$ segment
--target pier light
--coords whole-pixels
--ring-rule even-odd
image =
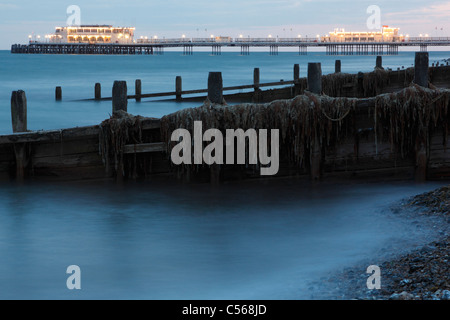
[[[299,34],[298,37],[299,38],[303,37]]]
[[[141,36],[140,35],[140,39],[143,39],[145,37]]]
[[[320,38],[320,35],[317,35],[317,38]]]
[[[270,34],[269,33],[268,38],[272,38],[272,35]]]
[[[186,36],[184,33],[182,36],[183,39],[187,37]]]
[[[243,38],[243,35],[241,34],[240,33],[239,38]]]
[[[429,35],[427,34],[425,34],[425,37],[429,37]]]
[[[158,39],[158,36],[156,35],[152,38],[157,39]]]
[[[422,33],[421,35],[420,33],[419,37],[423,37]]]
[[[214,34],[213,36],[211,33],[210,38],[214,38]]]
[[[125,38],[128,39],[129,37],[129,35],[125,35]]]
[[[145,39],[148,39],[147,35],[146,37],[145,35]]]

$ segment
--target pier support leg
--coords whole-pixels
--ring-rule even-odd
[[[61,101],[62,99],[62,88],[59,86],[58,85],[55,89],[55,100],[57,101]]]
[[[112,93],[112,112],[114,113],[120,110],[127,112],[127,86],[126,81],[114,81],[114,83]]]
[[[95,92],[94,94],[95,96],[95,100],[101,100],[101,85],[100,83],[96,83],[95,86],[95,90],[94,88]]]
[[[135,98],[136,102],[140,102],[141,100],[142,88],[142,84],[140,79],[136,79],[135,82]]]
[[[220,72],[210,72],[208,78],[208,99],[212,102],[210,103],[222,104],[223,102],[223,86],[222,73]]]
[[[181,76],[177,76],[175,80],[175,85],[176,97],[176,101],[178,101],[178,102],[182,101],[182,80]]]
[[[14,133],[23,132],[27,132],[27,101],[26,96],[24,91],[20,90],[18,91],[13,91],[11,98],[11,106],[12,128]],[[28,163],[27,144],[25,143],[14,143],[14,148],[16,167],[16,179],[20,182],[24,180],[25,174],[25,169]]]
[[[308,63],[308,73],[307,77],[308,85],[308,91],[309,91],[316,94],[322,94],[322,76],[321,63]]]
[[[429,56],[428,52],[416,52],[415,55],[415,66],[414,83],[420,86],[424,87],[428,87],[428,76],[429,60]]]

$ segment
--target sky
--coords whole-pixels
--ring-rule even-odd
[[[65,26],[68,16],[66,12],[69,5],[78,5],[81,10],[81,24],[109,24],[115,26],[131,26],[136,27],[135,37],[145,36],[163,38],[180,38],[183,34],[187,37],[232,36],[259,37],[275,36],[286,37],[325,35],[336,28],[343,28],[354,31],[368,31],[367,22],[369,15],[366,10],[371,4],[381,7],[381,24],[400,28],[401,33],[417,36],[421,33],[433,36],[450,36],[450,1],[432,1],[360,0],[356,1],[336,0],[179,0],[154,1],[150,0],[72,0],[68,1],[30,0],[0,0],[0,24],[2,32],[0,34],[0,50],[10,49],[12,43],[26,43],[30,34],[43,35],[54,32],[55,26]]]

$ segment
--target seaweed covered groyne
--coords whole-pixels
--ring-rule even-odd
[[[60,180],[83,179],[146,179],[161,175],[175,177],[187,181],[205,181],[218,182],[227,180],[257,178],[276,161],[276,167],[270,175],[303,177],[316,180],[337,176],[342,179],[374,177],[378,179],[450,179],[449,133],[450,115],[450,70],[448,66],[429,68],[428,54],[417,52],[415,68],[399,70],[396,75],[378,65],[372,73],[349,75],[338,72],[334,74],[322,76],[320,63],[308,63],[308,78],[299,78],[297,67],[292,87],[288,88],[292,98],[278,99],[278,94],[271,95],[269,91],[260,91],[255,80],[255,93],[260,101],[227,106],[224,98],[221,72],[210,73],[208,81],[208,97],[200,107],[183,109],[158,119],[127,114],[127,89],[125,83],[119,81],[113,86],[112,117],[95,126],[48,131],[28,132],[26,126],[26,97],[23,91],[12,92],[11,106],[14,134],[0,136],[0,179],[46,178]],[[209,160],[205,162],[205,150],[209,152]],[[173,136],[174,132],[183,132],[182,136]],[[216,161],[220,156],[227,161]],[[263,103],[270,96],[271,101]]]
[[[308,93],[289,100],[279,100],[264,104],[242,104],[233,106],[212,104],[207,101],[201,107],[186,109],[166,116],[161,119],[161,136],[169,152],[177,142],[171,140],[171,133],[178,128],[184,128],[193,134],[193,121],[202,121],[204,131],[213,128],[221,130],[225,134],[226,129],[280,129],[280,158],[283,163],[283,168],[294,174],[309,174],[318,167],[320,176],[330,171],[351,171],[352,164],[360,168],[367,160],[372,166],[374,160],[390,164],[391,168],[412,167],[418,170],[422,166],[435,165],[433,149],[440,146],[445,154],[448,144],[448,130],[450,122],[449,100],[450,90],[424,88],[417,85],[413,85],[395,93],[383,94],[371,99],[336,98]],[[190,171],[189,176],[201,171],[202,165],[183,165],[182,172]],[[257,172],[258,165],[250,165],[246,163],[241,169],[247,171]],[[425,152],[425,163],[421,163],[421,152]],[[450,161],[448,156],[445,161]]]

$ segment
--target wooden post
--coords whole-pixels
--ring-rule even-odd
[[[424,87],[428,87],[428,76],[429,60],[429,56],[428,52],[416,52],[415,55],[415,70],[414,83],[420,86]]]
[[[362,72],[358,72],[357,77],[357,88],[356,86],[357,91],[355,96],[358,97],[364,97],[364,73]]]
[[[293,77],[294,75],[294,86],[293,91],[294,89],[293,95],[294,97],[300,94],[300,69],[299,64],[294,64]]]
[[[341,71],[341,60],[336,60],[335,63],[335,73],[340,73]]]
[[[112,93],[112,109],[113,113],[118,111],[121,110],[127,112],[127,86],[126,81],[114,81],[114,83]]]
[[[254,68],[253,77],[253,88],[254,86],[253,98],[252,96],[253,103],[257,103],[261,102],[261,98],[260,81],[260,69],[258,68]]]
[[[62,99],[62,88],[59,86],[57,86],[55,90],[55,100],[57,101],[61,101]]]
[[[27,101],[26,96],[24,91],[20,90],[18,91],[13,91],[11,98],[11,109],[12,125],[13,133],[23,132],[27,132]],[[27,146],[26,143],[14,143],[14,149],[16,165],[16,178],[19,182],[23,181],[25,174],[25,168],[27,164],[27,155],[26,150]]]
[[[415,177],[416,182],[422,182],[426,181],[428,160],[426,146],[424,139],[418,139],[416,143],[415,154],[416,158]]]
[[[140,102],[141,101],[141,97],[142,89],[141,91],[142,86],[141,85],[141,81],[140,79],[136,79],[135,82],[135,98],[136,102]]]
[[[101,85],[100,83],[96,83],[95,86],[95,100],[101,100]]]
[[[312,134],[314,135],[314,139],[310,151],[310,176],[313,181],[320,179],[321,171],[321,148],[316,129]],[[320,95],[322,94],[322,78],[321,63],[308,63],[308,90],[313,93]]]
[[[253,79],[254,91],[259,90],[260,80],[260,69],[258,68],[254,68]]]
[[[376,68],[379,69],[383,69],[382,62],[382,56],[377,56],[376,59]]]
[[[299,64],[294,64],[293,74],[294,78],[293,77],[294,83],[295,83],[299,81],[300,77],[300,69]]]
[[[210,103],[222,104],[223,102],[223,86],[222,73],[220,72],[210,72],[208,78],[208,99],[212,102]]]
[[[175,82],[176,100],[177,101],[182,101],[182,78],[181,76],[177,76]]]
[[[20,132],[27,132],[27,101],[26,96],[24,91],[20,90],[18,91],[13,91],[11,98],[11,109],[12,125],[13,133]]]
[[[321,63],[308,63],[308,73],[307,77],[308,81],[308,90],[313,93],[318,94],[322,94],[322,76]]]

